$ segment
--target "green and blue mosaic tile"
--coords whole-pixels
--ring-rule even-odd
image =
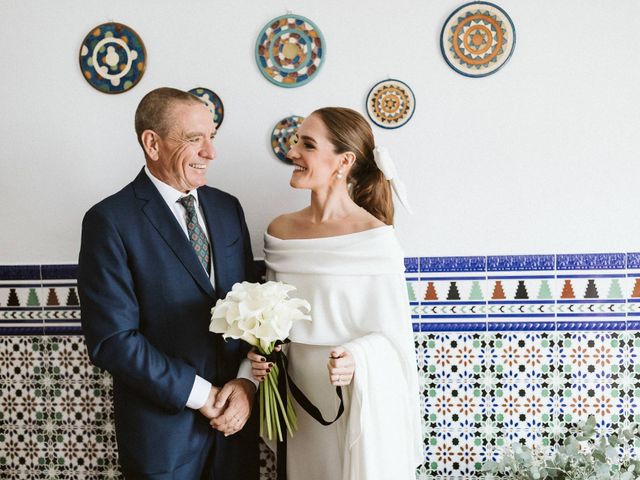
[[[499,448],[515,441],[554,446],[591,413],[596,415],[598,432],[605,435],[624,425],[640,421],[640,291],[640,254],[498,256],[492,257],[412,257],[405,260],[407,286],[411,307],[423,411],[424,463],[418,470],[420,480],[480,478],[479,468],[485,460],[497,458]],[[0,266],[0,474],[0,478],[48,478],[68,479],[119,478],[109,375],[90,364],[79,324],[79,307],[74,265],[46,265],[38,266]],[[274,458],[264,446],[261,452],[261,479],[275,479]]]

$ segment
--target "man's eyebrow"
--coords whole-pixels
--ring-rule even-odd
[[[204,133],[200,131],[183,131],[182,134],[185,137],[189,138],[199,136],[204,136]]]

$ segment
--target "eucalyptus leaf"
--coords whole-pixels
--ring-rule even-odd
[[[530,447],[516,442],[504,449],[498,461],[487,461],[480,470],[486,473],[485,479],[540,480],[640,480],[640,460],[620,453],[629,450],[621,447],[633,446],[634,442],[640,441],[640,427],[634,424],[607,437],[597,437],[595,416],[590,415],[584,423],[575,427],[561,445],[554,447]]]

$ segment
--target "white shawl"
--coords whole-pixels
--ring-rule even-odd
[[[345,446],[343,479],[415,479],[415,468],[423,462],[421,420],[415,351],[404,272],[403,254],[392,226],[387,226],[361,232],[325,238],[282,240],[265,233],[265,257],[269,279],[290,283],[299,289],[294,294],[311,302],[313,322],[297,322],[289,337],[294,342],[314,345],[343,346],[353,354],[356,364]]]

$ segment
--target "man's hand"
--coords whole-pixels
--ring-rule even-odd
[[[204,416],[210,420],[218,416],[222,413],[222,409],[215,407],[215,403],[217,395],[220,390],[216,387],[212,386],[207,399],[206,403],[199,410]]]
[[[255,385],[249,380],[241,378],[229,381],[217,394],[214,408],[224,413],[211,419],[210,425],[227,436],[234,434],[241,430],[250,416],[256,390]]]

